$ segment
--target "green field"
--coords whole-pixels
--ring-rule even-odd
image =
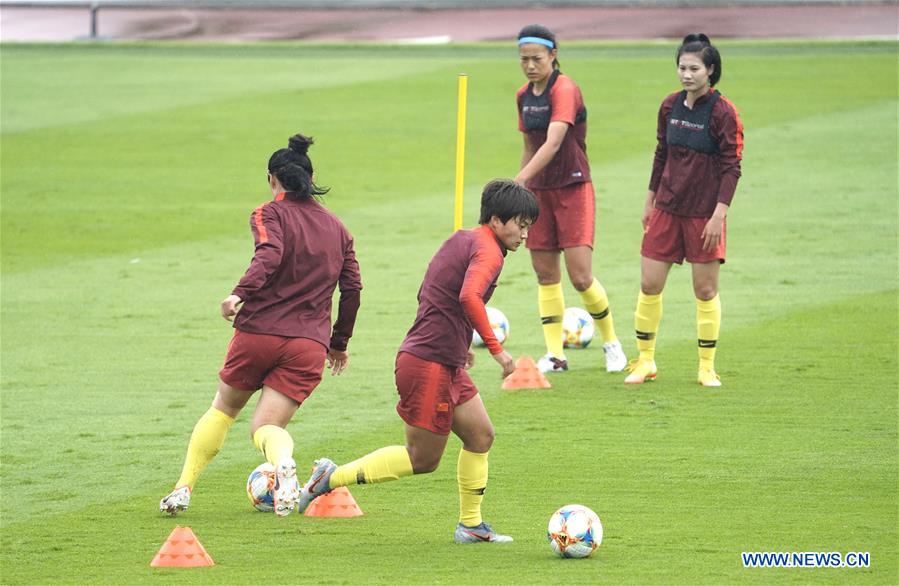
[[[177,478],[192,425],[210,402],[231,330],[217,311],[253,255],[247,215],[269,197],[263,171],[269,154],[298,130],[318,139],[311,152],[319,183],[333,187],[325,200],[355,235],[365,288],[348,370],[342,378],[327,377],[290,426],[302,468],[324,454],[340,462],[403,439],[393,384],[393,355],[414,315],[416,291],[430,255],[451,231],[457,73],[470,74],[464,223],[476,222],[479,189],[489,178],[514,176],[521,156],[513,94],[522,81],[514,48],[487,45],[432,48],[101,44],[53,46],[2,46],[0,106],[2,121],[2,372],[2,545],[0,582],[7,584],[334,583],[553,584],[576,583],[893,583],[899,582],[897,400],[897,43],[735,42],[721,44],[724,63],[721,89],[739,108],[747,131],[743,174],[729,219],[728,258],[720,279],[724,316],[717,366],[725,385],[715,391],[697,387],[694,304],[687,267],[671,271],[657,353],[659,382],[632,389],[603,371],[600,347],[569,353],[572,369],[545,391],[501,391],[498,368],[484,353],[472,372],[497,429],[484,517],[517,541],[507,546],[456,546],[451,541],[457,513],[455,462],[460,442],[451,439],[442,468],[428,476],[350,489],[366,515],[353,519],[277,518],[253,512],[244,495],[245,477],[262,459],[249,441],[249,414],[244,412],[196,488],[189,511],[174,520],[158,514],[158,502]],[[633,356],[632,313],[639,285],[640,215],[650,170],[657,108],[665,93],[677,89],[671,43],[566,45],[559,60],[584,91],[590,118],[588,143],[599,200],[595,271],[609,292],[619,334]],[[510,255],[493,302],[511,319],[510,353],[537,357],[542,351],[534,281],[526,251]],[[605,526],[605,542],[590,560],[557,560],[545,542],[545,523],[557,506],[584,503],[598,512]],[[745,569],[743,551],[870,552],[870,568]],[[153,570],[148,564],[176,523],[190,526],[216,562],[213,568]],[[566,282],[567,301],[579,306],[579,298]]]

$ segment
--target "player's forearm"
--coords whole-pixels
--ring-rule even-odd
[[[341,290],[337,319],[335,320],[330,341],[330,348],[342,351],[346,350],[349,340],[352,336],[357,315],[361,302],[361,294],[359,290]]]

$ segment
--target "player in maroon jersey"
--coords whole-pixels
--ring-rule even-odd
[[[697,381],[703,386],[716,387],[722,384],[713,367],[721,319],[721,306],[718,294],[719,268],[725,261],[725,220],[740,176],[743,145],[743,127],[736,108],[715,88],[722,75],[721,56],[705,34],[686,35],[676,54],[677,73],[683,89],[663,99],[658,115],[657,145],[642,219],[644,234],[641,251],[641,287],[635,313],[635,328],[640,357],[630,365],[626,383],[639,384],[656,377],[657,369],[654,359],[655,342],[662,314],[662,292],[671,266],[685,259],[692,264],[693,289],[696,298],[699,365]]]
[[[515,251],[527,238],[530,225],[538,218],[538,204],[532,192],[512,181],[496,179],[485,186],[481,201],[480,226],[471,230],[460,230],[447,239],[431,260],[418,293],[419,306],[415,320],[399,349],[396,361],[396,384],[399,395],[397,411],[405,423],[406,445],[385,447],[339,467],[325,457],[316,461],[313,473],[304,487],[297,508],[300,512],[315,498],[337,487],[355,484],[384,482],[415,474],[430,473],[438,467],[451,430],[463,443],[458,459],[457,476],[460,503],[460,515],[453,539],[459,543],[512,541],[510,537],[497,534],[482,520],[480,507],[488,478],[487,455],[495,437],[493,427],[477,389],[466,371],[472,366],[475,356],[470,347],[474,327],[506,377],[514,371],[513,358],[504,350],[491,329],[485,307],[495,288],[507,251]]]
[[[254,393],[262,389],[252,420],[251,431],[254,443],[276,468],[277,481],[274,491],[276,515],[285,516],[292,511],[299,496],[292,438],[285,428],[303,401],[310,395],[320,381],[326,361],[334,374],[340,374],[348,365],[347,342],[352,335],[362,286],[352,238],[339,219],[315,199],[329,190],[316,186],[312,164],[306,152],[313,140],[298,134],[289,139],[289,147],[277,150],[268,162],[268,182],[274,199],[256,208],[249,218],[255,242],[255,254],[243,278],[221,304],[222,317],[234,321],[235,332],[229,346],[212,406],[198,421],[191,436],[183,469],[174,491],[160,501],[160,510],[173,515],[188,507],[192,489],[200,473],[220,449],[231,424]],[[332,294],[338,285],[340,290],[338,315],[332,331],[331,322]]]
[[[557,58],[558,44],[555,35],[543,25],[528,25],[521,30],[518,37],[520,64],[529,82],[517,91],[519,124],[524,140],[521,168],[515,180],[533,190],[539,202],[541,214],[534,226],[527,244],[538,281],[538,303],[547,352],[537,363],[542,372],[563,372],[569,368],[563,352],[562,332],[565,303],[561,282],[561,253],[564,253],[568,275],[602,337],[607,372],[620,372],[628,363],[615,332],[608,295],[591,270],[595,227],[595,197],[586,150],[587,112],[579,87],[560,71]]]

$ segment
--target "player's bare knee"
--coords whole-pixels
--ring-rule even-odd
[[[436,471],[439,466],[440,461],[440,457],[433,457],[432,455],[416,456],[412,458],[413,474],[421,474],[430,473]]]
[[[575,289],[580,292],[587,291],[593,283],[593,274],[588,274],[584,275],[571,275],[571,282]]]
[[[663,289],[664,283],[649,279],[641,279],[641,291],[646,295],[656,295],[661,294]]]
[[[557,273],[545,273],[537,272],[538,285],[545,286],[559,284],[561,281],[561,275]]]
[[[481,431],[473,438],[469,438],[465,441],[463,446],[465,450],[474,453],[487,453],[491,448],[495,438],[495,433],[494,428],[490,427]]]
[[[708,301],[714,298],[717,294],[717,288],[713,285],[704,285],[700,284],[694,286],[694,292],[697,298],[703,301]]]

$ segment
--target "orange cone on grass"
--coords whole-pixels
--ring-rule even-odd
[[[360,516],[364,514],[349,491],[346,487],[338,487],[331,491],[318,497],[310,503],[304,514],[305,516],[314,517],[328,517],[343,518]]]
[[[177,526],[168,537],[150,564],[153,567],[190,567],[213,566],[214,562],[189,527]]]
[[[540,389],[551,388],[551,385],[545,376],[540,372],[532,358],[528,356],[522,356],[516,362],[516,370],[503,380],[502,389]]]

